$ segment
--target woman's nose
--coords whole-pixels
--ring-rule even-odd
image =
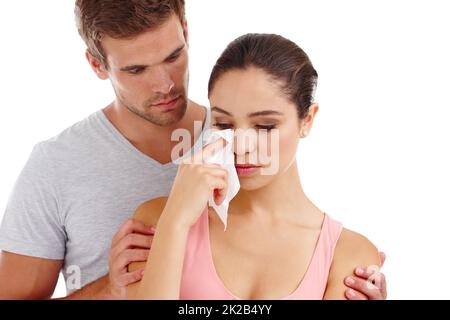
[[[251,129],[236,129],[234,139],[234,150],[235,154],[239,156],[243,156],[247,154],[255,152],[257,148],[257,139],[258,139],[256,130]]]

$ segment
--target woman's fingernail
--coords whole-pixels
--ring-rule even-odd
[[[353,278],[349,277],[347,277],[346,280],[346,284],[348,285],[352,285],[356,282],[355,281]]]

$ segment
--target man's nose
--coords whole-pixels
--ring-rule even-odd
[[[152,90],[154,93],[166,95],[170,93],[174,86],[174,83],[170,75],[164,68],[165,67],[158,67],[153,70],[152,85]]]

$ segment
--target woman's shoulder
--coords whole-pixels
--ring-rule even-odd
[[[143,223],[148,226],[152,225],[156,225],[163,211],[167,201],[168,197],[159,197],[161,198],[156,198],[145,202],[138,206],[132,218]]]
[[[341,257],[346,259],[355,260],[374,260],[374,262],[379,262],[379,257],[377,248],[368,238],[361,234],[343,227],[341,234],[337,242],[335,250],[335,258]]]
[[[341,222],[338,221],[327,215],[329,228],[332,228],[334,234],[335,244],[333,256],[333,265],[344,263],[356,263],[360,261],[364,262],[369,261],[375,263],[379,262],[379,257],[378,250],[374,244],[366,237],[359,233],[343,227]]]
[[[344,282],[345,278],[354,274],[355,267],[368,267],[379,268],[381,264],[378,249],[368,238],[354,231],[342,227],[342,231],[336,245],[332,262],[329,273],[328,280],[327,290],[324,297],[328,299],[345,299],[344,293],[346,289]]]

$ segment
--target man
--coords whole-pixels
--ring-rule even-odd
[[[154,230],[130,218],[140,204],[150,199],[168,195],[177,170],[176,164],[172,162],[172,150],[178,142],[170,139],[175,129],[186,129],[191,133],[193,150],[201,147],[200,130],[194,130],[194,122],[199,121],[205,129],[209,127],[209,110],[187,99],[188,77],[188,30],[185,18],[183,0],[77,0],[75,10],[79,32],[87,46],[86,57],[95,74],[102,80],[110,79],[116,95],[114,102],[64,131],[54,138],[37,144],[19,177],[7,207],[0,231],[0,279],[1,287],[0,298],[19,299],[44,299],[52,296],[60,270],[65,275],[68,294],[67,299],[124,299],[126,286],[141,279],[142,271],[127,272],[127,266],[132,262],[146,261]],[[359,277],[354,276],[353,290],[348,292],[348,298],[355,299],[369,298],[377,299],[386,298],[384,278],[380,290],[369,290],[367,284],[371,274],[366,272]]]

